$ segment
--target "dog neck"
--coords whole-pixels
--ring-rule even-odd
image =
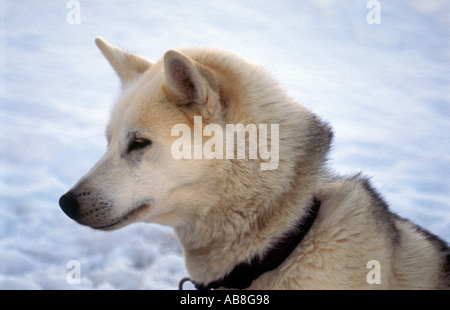
[[[255,256],[249,261],[238,263],[225,277],[205,284],[192,281],[197,289],[202,290],[207,290],[220,288],[239,289],[244,289],[249,287],[255,279],[264,273],[275,269],[283,263],[302,241],[312,226],[319,212],[321,202],[313,197],[303,215],[293,227],[272,244],[273,245],[261,255]],[[180,289],[182,285],[186,279],[183,279],[180,283]]]

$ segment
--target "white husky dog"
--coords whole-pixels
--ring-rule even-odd
[[[112,113],[106,132],[108,146],[105,154],[89,172],[67,193],[60,198],[60,206],[67,215],[79,223],[96,229],[113,230],[138,221],[157,223],[173,226],[182,246],[190,279],[200,289],[222,288],[277,289],[441,289],[450,287],[450,253],[447,244],[439,238],[389,211],[388,206],[362,175],[343,177],[332,174],[325,164],[332,139],[331,128],[311,112],[293,101],[262,68],[227,51],[202,48],[190,48],[169,51],[157,62],[125,52],[97,37],[95,41],[122,81],[123,93]]]

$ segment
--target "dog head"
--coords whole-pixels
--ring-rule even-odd
[[[199,113],[202,108],[204,113],[215,104],[218,97],[208,82],[205,70],[201,72],[189,59],[180,53],[173,51],[167,52],[161,62],[154,63],[144,58],[123,51],[111,45],[100,38],[96,38],[95,42],[120,77],[122,83],[123,93],[112,112],[106,131],[108,146],[105,154],[85,176],[67,193],[60,198],[60,206],[67,215],[79,223],[100,229],[115,229],[137,221],[152,221],[173,225],[177,225],[177,218],[186,216],[190,209],[183,205],[192,205],[193,199],[202,205],[199,191],[204,192],[213,186],[213,182],[203,176],[207,162],[191,160],[175,160],[171,154],[171,148],[176,137],[171,136],[171,128],[176,124],[192,124],[192,118],[188,112]]]
[[[122,95],[113,109],[106,131],[108,144],[106,152],[94,166],[71,190],[61,197],[59,203],[63,211],[78,223],[98,229],[116,229],[137,221],[155,222],[176,227],[209,216],[227,218],[234,213],[231,209],[214,209],[215,206],[246,204],[238,212],[240,219],[255,218],[256,209],[252,209],[250,201],[255,208],[289,189],[299,177],[303,177],[306,189],[313,182],[305,177],[315,175],[322,165],[331,140],[331,134],[328,127],[299,105],[292,102],[262,69],[228,52],[195,48],[178,51],[168,51],[160,61],[152,62],[142,57],[120,50],[100,38],[96,38],[95,42],[118,75],[122,83]],[[279,167],[270,171],[260,171],[259,164],[268,160],[260,156],[254,160],[249,160],[250,148],[245,149],[246,159],[227,158],[204,160],[180,158],[173,156],[174,146],[180,138],[173,134],[172,129],[181,124],[190,130],[189,136],[198,129],[201,133],[210,123],[217,130],[231,123],[254,124],[280,124]],[[200,134],[200,139],[193,138],[192,145],[181,144],[195,153],[197,147],[211,137],[211,131],[208,136]],[[264,145],[268,149],[277,149],[273,137]],[[198,116],[202,117],[202,124],[195,122]],[[204,149],[200,154],[200,159],[207,155]],[[218,143],[211,150],[217,151]],[[225,141],[230,137],[219,137]]]

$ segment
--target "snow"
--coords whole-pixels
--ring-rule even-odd
[[[0,96],[0,289],[176,289],[179,280],[187,275],[180,247],[171,228],[150,224],[134,224],[115,232],[101,232],[76,224],[59,209],[58,200],[96,161],[105,149],[104,129],[112,106],[119,93],[119,82],[109,65],[94,45],[93,38],[98,35],[128,50],[156,60],[168,49],[194,45],[212,46],[230,49],[268,68],[293,97],[332,124],[335,131],[335,141],[329,165],[342,175],[363,171],[399,215],[410,219],[450,242],[450,140],[448,134],[450,130],[450,4],[444,0],[380,1],[381,24],[367,24],[366,17],[370,10],[366,6],[369,1],[293,1],[80,1],[80,24],[67,23],[67,1],[0,1]],[[79,262],[80,284],[72,284],[66,279],[74,270],[66,265],[71,259]]]

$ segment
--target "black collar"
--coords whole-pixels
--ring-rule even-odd
[[[233,289],[244,289],[250,286],[254,280],[264,273],[276,269],[293,251],[301,242],[312,226],[318,214],[321,202],[314,197],[311,202],[309,208],[308,213],[300,219],[293,229],[289,231],[286,235],[280,238],[267,252],[262,259],[256,257],[249,263],[241,263],[234,268],[231,272],[222,279],[205,285],[193,282],[195,286],[198,290],[205,290],[216,289],[221,287]],[[192,281],[188,278],[184,278],[179,284],[179,288],[182,289],[183,283],[187,281]]]

